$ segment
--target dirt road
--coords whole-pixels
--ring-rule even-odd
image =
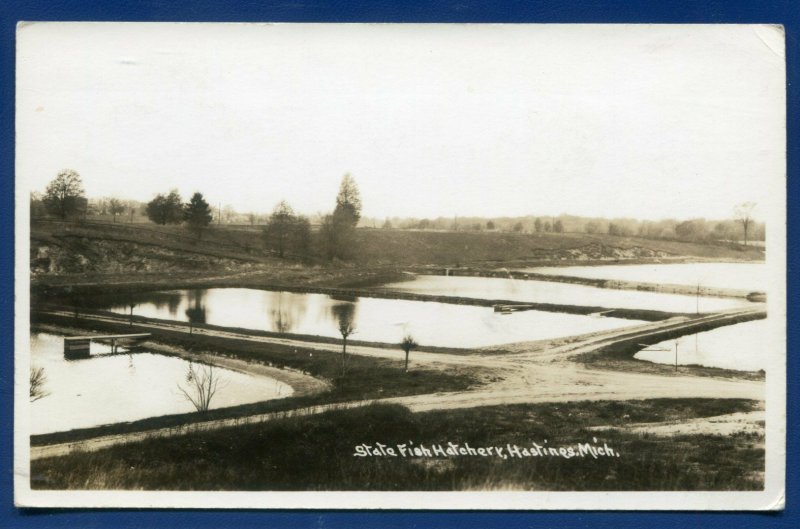
[[[430,368],[446,369],[455,365],[477,366],[492,370],[496,375],[496,381],[472,390],[458,392],[438,393],[318,406],[240,418],[201,422],[179,427],[100,437],[84,441],[32,447],[31,459],[67,454],[74,450],[96,450],[109,446],[155,437],[181,435],[185,433],[268,421],[292,416],[307,415],[377,403],[400,404],[415,412],[506,404],[668,398],[740,398],[764,401],[764,381],[758,381],[684,375],[666,376],[652,374],[588,369],[570,360],[574,355],[591,352],[618,341],[658,336],[667,332],[684,331],[688,333],[699,326],[710,323],[721,324],[737,321],[743,316],[756,317],[766,313],[763,304],[708,315],[694,319],[673,319],[559,340],[512,345],[506,355],[476,353],[472,355],[416,352],[412,356],[414,364],[424,364]],[[329,351],[339,351],[339,344],[316,343],[293,339],[258,336],[220,330],[196,329],[196,333]],[[352,354],[398,359],[397,351],[372,347],[356,346],[348,349]],[[176,330],[186,331],[185,327],[162,322],[137,324],[141,328]],[[120,319],[104,316],[85,315],[85,319],[119,323]],[[52,313],[70,316],[67,312]]]

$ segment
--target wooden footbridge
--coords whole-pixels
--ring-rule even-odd
[[[67,359],[81,359],[90,357],[90,345],[92,341],[110,342],[111,346],[111,354],[116,354],[120,345],[127,347],[125,348],[136,347],[152,335],[149,333],[140,333],[138,334],[98,335],[87,336],[67,337],[64,338],[64,357]]]

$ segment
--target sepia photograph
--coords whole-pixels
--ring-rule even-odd
[[[786,79],[784,27],[778,25],[496,24],[337,24],[22,22],[17,25],[16,75],[14,496],[19,507],[450,509],[780,510],[784,507],[786,424]]]

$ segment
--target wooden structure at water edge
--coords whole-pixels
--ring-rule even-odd
[[[84,359],[90,357],[90,345],[93,340],[98,341],[110,341],[112,354],[117,353],[118,346],[123,345],[127,348],[139,346],[145,340],[150,337],[150,333],[141,333],[137,334],[100,335],[69,337],[64,337],[64,359]]]
[[[499,312],[503,314],[508,314],[519,311],[536,310],[536,306],[529,304],[494,304],[494,312]]]

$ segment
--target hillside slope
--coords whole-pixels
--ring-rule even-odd
[[[680,258],[722,260],[760,260],[765,257],[762,249],[733,244],[701,244],[630,237],[620,237],[602,234],[564,233],[521,234],[498,232],[446,232],[363,229],[358,232],[358,261],[367,263],[388,264],[427,264],[456,265],[490,263],[588,261],[643,260]]]
[[[184,228],[141,225],[86,223],[35,222],[31,228],[30,264],[32,276],[91,273],[216,272],[241,272],[300,266],[297,261],[279,259],[264,248],[259,227],[216,227],[208,229],[201,240],[191,236]],[[729,244],[713,245],[574,233],[552,234],[518,234],[495,232],[448,232],[359,229],[356,234],[353,263],[336,263],[336,267],[357,265],[382,267],[439,265],[448,266],[489,266],[525,263],[546,263],[565,264],[576,262],[673,260],[673,259],[763,260],[763,249]],[[329,265],[318,259],[311,259],[319,266]]]

